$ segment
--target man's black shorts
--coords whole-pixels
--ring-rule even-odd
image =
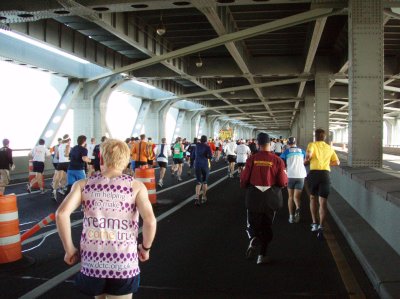
[[[167,168],[167,162],[165,162],[157,161],[158,164],[160,168]]]
[[[311,170],[308,175],[307,178],[307,182],[309,189],[311,195],[315,196],[319,196],[327,199],[330,192],[330,182],[329,171],[323,170]]]
[[[228,162],[233,163],[237,162],[236,161],[236,155],[228,155],[227,158]]]
[[[44,169],[44,162],[34,161],[32,162],[33,166],[33,172],[39,173],[43,173]]]

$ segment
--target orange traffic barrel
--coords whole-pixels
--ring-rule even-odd
[[[146,187],[148,191],[150,203],[152,204],[156,204],[156,186],[155,173],[155,169],[153,168],[137,168],[135,171],[135,176],[136,180],[143,182]]]
[[[34,172],[33,171],[33,160],[29,160],[29,183],[36,177],[36,173]],[[37,182],[30,187],[33,189],[39,189],[39,185]],[[45,185],[44,180],[44,176],[42,176],[42,180],[43,188]]]
[[[0,196],[0,264],[10,263],[22,259],[22,251],[20,238],[19,225],[17,203],[15,194],[9,194]]]

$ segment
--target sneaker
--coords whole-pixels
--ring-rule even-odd
[[[295,223],[299,223],[300,221],[300,209],[296,209],[294,217],[294,221]]]
[[[65,195],[65,193],[64,189],[59,189],[58,192],[59,193],[63,195]]]
[[[318,231],[318,224],[317,223],[313,223],[312,225],[311,223],[311,231],[313,232]]]
[[[161,180],[158,181],[158,186],[163,187],[163,181]]]
[[[250,241],[247,249],[245,255],[247,260],[248,259],[252,259],[256,256],[260,246],[259,241],[257,237],[253,237]]]
[[[258,265],[263,264],[269,263],[271,260],[268,256],[258,255],[257,262]]]
[[[194,203],[196,206],[200,206],[200,202],[198,198],[197,199],[196,198]]]
[[[233,178],[234,177],[233,174],[229,174],[229,178]]]
[[[178,181],[182,181],[182,180],[181,176],[178,176],[177,179]]]
[[[205,204],[207,201],[207,197],[203,195],[201,199],[201,204]]]
[[[41,194],[45,194],[46,192],[43,188],[40,193]]]
[[[291,224],[295,222],[294,216],[292,215],[289,216],[289,221],[288,219],[289,223],[291,223]]]
[[[28,193],[31,193],[31,188],[30,184],[27,184],[26,189]]]

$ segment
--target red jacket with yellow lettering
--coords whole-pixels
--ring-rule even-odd
[[[257,186],[274,186],[283,187],[287,186],[288,180],[287,176],[285,172],[285,166],[284,162],[281,158],[274,154],[269,152],[264,151],[260,151],[253,155],[252,155],[247,159],[245,168],[242,172],[240,178],[240,185],[243,189],[250,185]]]

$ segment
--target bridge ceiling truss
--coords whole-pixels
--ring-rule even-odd
[[[345,126],[348,120],[348,59],[347,0],[278,0],[261,1],[249,0],[194,0],[188,1],[152,0],[141,1],[115,0],[37,0],[33,1],[13,0],[0,2],[0,28],[8,29],[25,34],[101,66],[176,94],[176,97],[157,100],[176,101],[184,99],[200,103],[206,107],[196,110],[211,116],[234,119],[245,125],[259,129],[289,130],[304,103],[304,96],[314,94],[315,63],[321,57],[328,58],[328,71],[331,75],[330,123],[336,126]],[[385,94],[384,119],[398,118],[400,111],[400,70],[398,60],[400,48],[400,2],[387,0],[385,4]],[[165,34],[159,36],[156,29],[165,26]],[[106,77],[106,75],[95,78],[83,78],[90,81]],[[2,60],[11,60],[4,56]]]

